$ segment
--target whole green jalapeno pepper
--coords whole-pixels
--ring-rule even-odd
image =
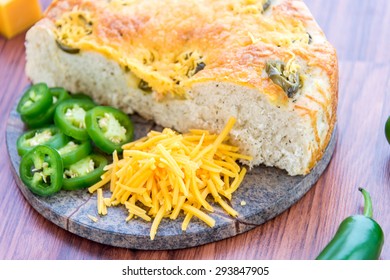
[[[390,145],[390,116],[389,116],[385,125],[385,134],[388,142]]]
[[[316,260],[372,260],[379,259],[384,242],[384,233],[380,226],[376,221],[372,219],[372,203],[370,195],[366,190],[359,188],[364,197],[364,211],[363,215],[356,215],[346,218],[340,225],[334,237],[318,256]]]

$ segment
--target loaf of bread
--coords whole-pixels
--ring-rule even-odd
[[[303,175],[308,173],[321,158],[332,134],[336,120],[338,81],[338,68],[336,52],[327,40],[304,3],[299,0],[164,0],[59,0],[53,2],[47,10],[43,19],[30,29],[26,36],[26,73],[33,83],[45,82],[50,86],[61,86],[74,93],[83,92],[91,96],[99,103],[117,107],[130,114],[137,113],[148,119],[152,119],[159,125],[185,132],[192,128],[207,129],[216,133],[221,131],[228,119],[233,116],[237,121],[230,135],[230,141],[240,147],[240,152],[253,157],[252,161],[243,163],[253,166],[262,164],[283,169],[291,175]]]

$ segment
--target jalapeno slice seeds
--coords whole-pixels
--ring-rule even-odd
[[[107,159],[103,156],[99,154],[92,154],[71,165],[63,171],[63,181],[62,190],[74,190],[83,189],[91,186],[100,180],[100,176],[104,173],[104,168],[107,164]]]
[[[83,142],[76,140],[70,140],[67,144],[62,147],[58,149],[59,154],[60,154],[63,161],[64,167],[67,167],[75,163],[85,157],[89,155],[92,151],[92,145],[90,140],[82,141]]]
[[[63,180],[62,173],[63,175],[63,164],[60,156],[56,150],[48,146],[39,145],[35,147],[22,157],[19,170],[21,179],[30,191],[39,196],[48,196],[58,192],[61,188]]]
[[[63,133],[75,139],[80,140],[87,140],[89,137],[86,128],[85,118],[86,112],[97,105],[91,101],[87,100],[75,99],[69,99],[60,103],[57,107],[55,111],[54,120],[55,124],[60,128]]]
[[[44,83],[39,83],[31,86],[27,89],[21,98],[17,106],[17,112],[22,116],[26,118],[32,118],[39,115],[40,113],[45,111],[49,108],[52,103],[52,97],[49,91],[48,86]]]
[[[129,116],[120,110],[107,106],[98,106],[87,112],[85,119],[87,130],[89,135],[98,148],[105,152],[110,154],[116,150],[121,153],[122,149],[121,146],[133,140],[133,124]]]
[[[22,156],[32,149],[36,146],[41,145],[46,145],[56,149],[61,147],[65,145],[70,139],[60,131],[61,130],[54,126],[49,126],[47,127],[41,128],[28,131],[21,135],[17,140],[17,150],[19,155]]]

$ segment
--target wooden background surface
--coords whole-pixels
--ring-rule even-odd
[[[382,226],[386,237],[390,236],[390,147],[384,138],[384,123],[390,112],[390,1],[384,0],[305,0],[330,42],[337,48],[340,65],[340,77],[338,119],[339,134],[338,142],[334,156],[327,170],[316,185],[297,203],[284,213],[267,223],[241,235],[218,242],[189,249],[166,251],[138,251],[106,246],[82,238],[68,232],[47,221],[28,204],[18,189],[12,176],[6,150],[4,134],[9,111],[23,88],[28,82],[24,73],[24,33],[8,41],[0,36],[0,127],[2,135],[0,142],[0,259],[314,259],[320,251],[331,238],[342,220],[347,216],[361,212],[363,203],[361,195],[357,190],[358,186],[364,187],[371,193],[374,204],[374,217]],[[390,244],[386,240],[381,259],[390,259]],[[50,1],[41,0],[45,8]]]

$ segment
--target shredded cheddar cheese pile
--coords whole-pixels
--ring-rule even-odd
[[[136,141],[123,146],[123,158],[119,159],[115,151],[113,155],[113,163],[106,167],[107,172],[102,176],[102,180],[88,189],[92,193],[97,191],[98,199],[98,214],[106,215],[108,206],[125,205],[129,213],[126,222],[136,216],[147,221],[153,221],[150,236],[153,241],[162,218],[176,219],[182,210],[186,215],[182,225],[182,230],[186,230],[190,221],[194,215],[211,227],[215,225],[215,220],[206,213],[214,211],[214,207],[207,201],[209,195],[228,213],[232,216],[239,215],[224,199],[230,200],[242,181],[246,173],[246,169],[239,166],[235,161],[239,159],[252,160],[247,156],[237,153],[239,148],[225,143],[236,119],[231,118],[219,135],[211,134],[205,130],[191,130],[186,134],[179,134],[167,128],[160,132],[152,131],[145,137]],[[102,187],[110,183],[111,198],[103,198]]]

